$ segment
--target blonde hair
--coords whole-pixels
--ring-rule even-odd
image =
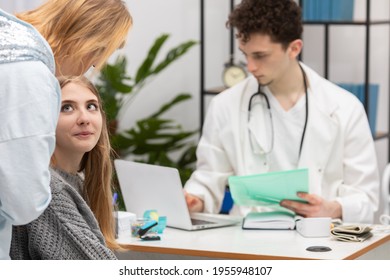
[[[17,14],[17,17],[33,25],[48,42],[53,51],[58,69],[64,59],[71,56],[73,61],[81,62],[87,55],[92,54],[99,58],[98,62],[95,66],[96,70],[100,70],[114,51],[124,45],[128,32],[132,25],[132,18],[124,2],[120,0],[49,0],[36,9]]]
[[[98,222],[101,230],[106,241],[107,246],[111,249],[115,250],[122,249],[115,239],[115,223],[113,215],[112,194],[112,185],[111,187],[113,169],[112,164],[112,157],[113,153],[111,148],[107,126],[107,121],[100,96],[96,88],[88,79],[83,76],[66,76],[58,78],[61,88],[65,87],[68,83],[75,83],[87,88],[97,97],[103,122],[102,131],[96,146],[90,151],[84,154],[80,164],[79,171],[83,171],[85,176],[84,185],[84,197],[88,203]],[[54,158],[52,164],[56,161]]]

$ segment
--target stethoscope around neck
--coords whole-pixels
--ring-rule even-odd
[[[262,90],[262,87],[259,83],[258,87],[258,91],[251,96],[249,100],[248,109],[248,124],[249,124],[251,116],[252,102],[255,96],[263,96],[266,102],[266,104],[269,114],[271,125],[271,142],[270,147],[267,151],[263,150],[261,154],[269,154],[272,152],[274,144],[274,128],[272,116],[271,108],[269,100],[267,96]],[[308,93],[307,86],[306,75],[301,65],[299,64],[303,78],[306,105],[305,103],[305,119],[304,126],[301,138],[299,152],[299,157],[300,157],[306,130],[308,119],[309,108],[308,101]],[[249,139],[252,151],[256,151],[254,149],[253,141],[251,135],[249,135]]]

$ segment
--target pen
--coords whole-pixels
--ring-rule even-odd
[[[118,222],[118,206],[117,201],[118,197],[118,193],[115,192],[113,195],[112,202],[115,218],[115,238],[119,237],[118,236],[119,227]]]
[[[158,224],[157,222],[158,221],[152,220],[146,223],[142,226],[140,228],[138,231],[139,236],[141,237],[145,235],[150,229]]]
[[[118,193],[115,192],[113,195],[113,197],[112,204],[115,205],[116,205],[116,204],[118,197]]]

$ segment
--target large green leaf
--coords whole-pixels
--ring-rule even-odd
[[[169,34],[164,34],[158,38],[150,49],[146,58],[141,65],[138,70],[136,75],[135,82],[136,84],[140,84],[149,77],[157,74],[163,70],[173,62],[179,58],[183,55],[192,47],[198,43],[192,40],[183,43],[169,50],[164,60],[158,63],[156,67],[153,70],[153,65],[160,50],[162,46],[169,37]]]
[[[136,126],[125,132],[124,136],[131,145],[127,153],[138,155],[147,154],[151,152],[168,151],[174,151],[182,148],[188,145],[187,139],[199,131],[183,131],[180,126],[176,124],[171,120],[165,120],[153,118],[147,118],[137,122]]]
[[[126,75],[126,66],[127,62],[126,57],[117,57],[115,64],[108,64],[102,69],[101,74],[102,78],[106,81],[111,93],[114,95],[118,92],[125,94],[131,92],[134,86],[124,83],[124,81],[131,81],[131,78]]]
[[[174,61],[180,57],[184,54],[193,46],[198,43],[195,41],[190,41],[183,43],[169,51],[165,59],[165,60],[158,64],[154,70],[153,69],[152,74],[156,74],[163,70],[164,69]]]
[[[172,100],[165,104],[155,113],[150,116],[150,118],[156,118],[162,114],[167,111],[172,107],[177,104],[187,100],[191,98],[191,95],[183,93],[181,93]]]
[[[117,118],[117,114],[119,110],[119,107],[116,99],[114,95],[107,91],[99,88],[100,87],[97,87],[103,101],[103,104],[105,112],[107,116],[108,121],[114,120]]]
[[[150,49],[147,55],[147,56],[139,68],[136,74],[135,82],[138,83],[145,79],[149,76],[151,72],[151,68],[162,46],[168,38],[169,36],[168,34],[164,34],[155,40],[155,41],[153,45]]]
[[[151,81],[150,77],[158,74],[187,52],[197,43],[191,40],[183,43],[169,50],[165,56],[159,56],[163,46],[169,37],[169,34],[161,34],[154,42],[148,52],[146,57],[140,65],[133,78],[126,73],[127,64],[127,60],[125,56],[120,56],[111,64],[107,64],[100,73],[98,81],[96,85],[103,101],[103,105],[110,124],[110,140],[115,151],[122,157],[130,154],[140,160],[148,163],[175,167],[179,170],[183,183],[187,180],[192,171],[195,160],[195,144],[188,140],[199,131],[185,131],[176,121],[169,119],[163,117],[163,114],[178,104],[191,98],[191,94],[181,93],[165,104],[162,105],[156,112],[145,118],[137,121],[131,128],[126,129],[122,132],[116,132],[118,113],[123,109],[132,104],[130,102],[136,93],[140,93],[143,86],[149,81]],[[158,57],[164,57],[164,58],[158,61]],[[174,152],[175,157],[171,156]]]

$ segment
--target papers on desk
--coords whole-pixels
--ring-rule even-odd
[[[267,206],[278,205],[281,200],[286,199],[305,202],[297,196],[297,192],[308,192],[309,187],[308,178],[308,168],[304,169],[299,169],[277,172],[271,172],[260,174],[245,176],[232,176],[228,178],[230,191],[234,202],[239,205],[252,206]]]
[[[372,229],[370,226],[362,225],[341,225],[332,229],[331,232],[332,236],[337,240],[341,241],[354,242],[362,242],[369,238],[373,236],[372,231],[371,233]]]

